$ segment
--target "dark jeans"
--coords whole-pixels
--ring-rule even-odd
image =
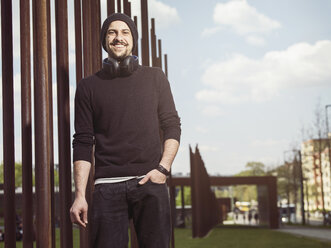
[[[128,246],[128,234],[129,218],[133,218],[133,220],[139,244],[139,248],[169,248],[171,230],[170,219],[170,211],[169,198],[166,184],[157,184],[150,181],[143,185],[137,183],[142,179],[133,179],[124,182],[109,184],[99,184],[95,186],[95,190],[93,194],[92,210],[91,217],[91,244],[92,248],[124,248]]]

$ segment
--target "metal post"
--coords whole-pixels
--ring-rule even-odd
[[[135,50],[133,51],[133,55],[139,56],[138,51],[139,40],[138,42],[137,40],[137,44]],[[138,27],[138,23],[137,16],[134,16],[134,22],[136,27]]]
[[[141,27],[142,32],[141,47],[142,64],[146,66],[148,66],[150,65],[149,60],[149,37],[148,32],[149,34],[148,21],[148,7],[147,0],[141,0],[141,17],[142,29]]]
[[[121,5],[121,0],[117,0],[117,12],[120,13],[121,13],[121,8],[122,10]]]
[[[304,194],[303,179],[302,162],[301,151],[299,150],[297,150],[297,152],[299,156],[299,162],[300,184],[301,200],[301,211],[302,221],[302,225],[305,225],[306,223],[305,218],[304,201]]]
[[[157,60],[158,68],[159,66],[162,70],[162,48],[161,39],[158,39],[158,56]]]
[[[166,53],[164,56],[165,66],[165,70],[164,68],[165,72],[165,73],[167,76],[168,78],[168,58]]]
[[[30,33],[30,6],[29,1],[21,0],[20,3],[20,29],[21,59],[21,107],[22,141],[22,176],[23,198],[23,234],[23,248],[33,248],[33,239],[34,235],[33,228],[33,214],[32,183],[32,150],[31,109],[31,68]]]
[[[50,186],[51,206],[51,219],[52,241],[52,247],[55,248],[56,244],[55,233],[55,205],[54,182],[54,152],[53,145],[54,147],[53,140],[53,117],[52,84],[52,56],[51,23],[50,0],[46,0],[47,18],[47,31],[49,35],[47,35],[47,40],[48,62],[48,81],[49,113],[49,139],[49,143],[50,149],[49,147],[50,155],[49,153],[50,168],[49,166],[50,174]]]
[[[108,16],[114,13],[115,13],[115,0],[107,0],[107,14]]]
[[[82,78],[82,47],[81,28],[81,0],[75,0],[74,3],[74,7],[75,11],[74,16],[75,14],[75,39],[76,55],[76,80],[77,82],[81,80]]]
[[[328,140],[327,145],[328,143],[328,150],[329,162],[330,174],[330,178],[331,176],[331,135],[329,138],[329,131],[328,114],[328,108],[331,107],[331,104],[325,106],[326,123],[327,138]]]
[[[61,248],[72,248],[73,244],[72,235],[72,225],[70,219],[69,213],[72,201],[71,174],[71,157],[70,132],[69,85],[69,69],[68,46],[68,31],[67,8],[67,0],[59,0],[55,2],[56,22],[56,41],[57,85],[58,118],[58,138],[59,142],[58,146],[59,154],[59,186],[60,190],[59,194],[60,204],[60,240]]]
[[[93,56],[92,63],[92,72],[95,73],[101,69],[102,65],[102,55],[100,39],[101,24],[100,7],[100,0],[94,0],[96,1],[91,1],[91,13],[93,13],[93,21],[91,21],[91,28],[92,48],[91,46]]]
[[[6,235],[5,242],[5,247],[16,247],[15,230],[16,232],[15,219],[15,173],[14,140],[14,102],[13,95],[14,97],[13,86],[13,60],[12,27],[12,1],[5,0],[1,0],[1,15],[2,49],[2,85],[3,107],[3,144],[4,166],[4,211],[5,223],[4,221]]]
[[[49,93],[48,76],[49,70],[47,44],[47,35],[49,35],[47,27],[47,4],[46,0],[33,0],[33,16],[34,38],[34,93],[35,99],[34,103],[35,109],[35,154],[36,198],[37,202],[36,209],[36,236],[37,248],[50,248],[52,245],[51,220],[51,206],[50,173],[50,147],[49,124]]]
[[[152,66],[155,67],[157,66],[157,57],[156,52],[157,54],[156,48],[157,50],[156,46],[156,42],[155,27],[155,20],[153,17],[151,20],[151,28],[150,32],[151,40],[151,50],[152,62]]]

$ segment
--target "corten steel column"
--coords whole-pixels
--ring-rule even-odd
[[[50,18],[51,20],[50,5],[50,0],[46,0],[47,8],[47,28],[48,32],[47,39],[48,63],[48,85],[49,107],[49,122],[50,156],[50,180],[51,202],[51,218],[52,240],[52,247],[55,248],[56,243],[55,234],[55,205],[54,182],[54,152],[53,145],[54,147],[53,140],[53,103],[52,98],[53,100],[52,91],[52,55],[51,32],[51,23]]]
[[[303,176],[302,161],[301,152],[302,151],[298,150],[297,151],[299,158],[299,170],[300,176],[299,174],[300,180],[300,185],[301,201],[301,208],[302,224],[305,225],[306,223],[305,217],[304,200],[304,187],[303,183],[304,179]]]
[[[50,171],[50,153],[49,120],[49,87],[48,82],[49,78],[47,42],[47,35],[50,35],[47,29],[47,4],[46,0],[34,0],[33,5],[34,44],[34,95],[35,99],[34,103],[35,109],[35,156],[36,198],[37,202],[36,207],[36,236],[37,248],[48,248],[52,247],[51,222]]]
[[[165,69],[164,70],[166,75],[168,75],[168,59],[167,54],[164,55],[164,59]]]
[[[30,1],[22,0],[20,2],[20,29],[21,61],[21,110],[22,138],[22,176],[23,198],[23,238],[23,248],[33,248],[33,235],[34,237],[33,228],[33,216],[32,173],[32,138],[31,121],[32,123],[31,114],[31,68],[30,35]]]
[[[138,52],[139,42],[137,39],[137,43],[136,47],[133,52],[133,55],[139,56]],[[138,21],[137,16],[134,16],[134,22],[136,27],[138,28]]]
[[[69,95],[69,81],[68,36],[67,2],[67,0],[57,0],[55,3],[56,31],[56,41],[57,85],[58,121],[58,136],[59,166],[59,182],[60,232],[60,248],[72,248],[73,244],[72,235],[72,225],[70,219],[69,213],[72,201],[71,175],[70,128],[70,110],[69,106],[70,102]]]
[[[12,32],[12,2],[7,0],[1,0],[1,21],[2,43],[2,85],[3,107],[3,144],[4,166],[4,221],[6,236],[5,243],[5,247],[8,248],[16,247],[15,233],[16,229],[15,208],[15,168],[14,145],[14,112],[13,105],[14,107],[13,94],[13,55]]]
[[[107,0],[107,14],[108,16],[114,13],[115,13],[115,0]]]
[[[91,23],[92,27],[91,25],[92,51],[93,56],[92,65],[92,72],[95,73],[101,69],[102,67],[102,55],[100,39],[101,26],[100,5],[100,0],[94,0],[92,1],[91,2],[91,15],[93,15],[93,17]]]
[[[124,0],[123,5],[124,9],[123,12],[130,17],[131,17],[131,4],[128,0]]]
[[[151,27],[150,31],[151,39],[151,52],[152,62],[152,66],[155,67],[157,66],[157,56],[156,52],[157,54],[156,48],[157,50],[156,46],[157,46],[156,42],[155,27],[155,19],[153,18],[151,18]]]
[[[82,0],[83,23],[83,63],[84,71],[83,75],[86,77],[92,74],[93,69],[93,65],[92,61],[93,59],[92,52],[92,39],[91,34],[92,36],[91,27],[92,29],[91,20],[91,0]],[[80,248],[88,248],[90,240],[89,235],[90,228],[88,224],[86,228],[80,227]],[[93,179],[93,158],[92,163],[86,190],[86,199],[90,207],[92,195]],[[90,217],[90,211],[89,214]]]
[[[191,200],[192,218],[192,238],[197,237],[198,234],[197,229],[197,217],[198,219],[197,212],[197,205],[196,203],[197,199],[196,194],[192,193],[197,191],[196,190],[195,180],[193,179],[195,175],[195,157],[192,151],[191,146],[189,146],[190,158],[190,167],[191,175],[190,173],[191,181],[190,179],[191,185]]]
[[[270,179],[268,181],[268,186],[267,184],[268,189],[269,207],[269,224],[270,228],[275,229],[279,228],[279,220],[277,204],[277,178],[275,177],[270,177]]]
[[[76,82],[79,82],[82,78],[82,46],[81,27],[81,0],[76,0],[74,1],[75,29],[75,45],[76,69]]]
[[[148,23],[148,7],[147,0],[141,0],[141,19],[142,29],[141,27],[142,32],[141,45],[141,50],[142,64],[146,66],[148,66],[150,65],[149,60],[149,37],[148,32],[149,34]]]
[[[117,0],[117,12],[120,13],[121,13],[121,0]]]
[[[158,56],[157,60],[158,66],[159,67],[162,69],[162,48],[161,39],[158,39]]]

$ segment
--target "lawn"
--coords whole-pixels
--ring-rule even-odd
[[[199,248],[203,247],[214,248],[292,248],[324,248],[331,247],[331,243],[328,243],[308,238],[302,238],[279,232],[268,229],[257,228],[227,227],[215,227],[205,238],[197,239],[192,239],[191,234],[191,229],[175,229],[175,248]],[[74,228],[74,247],[79,247],[79,231]],[[57,239],[56,241],[57,247],[60,247],[59,235],[59,230],[57,230]],[[17,248],[22,248],[22,242],[17,242]],[[0,244],[0,248],[4,247],[3,241]]]

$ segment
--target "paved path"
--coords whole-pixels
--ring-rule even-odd
[[[303,236],[317,239],[325,241],[331,242],[331,229],[325,228],[313,228],[298,226],[282,226],[281,228],[276,231],[278,231],[288,233],[299,236]]]

